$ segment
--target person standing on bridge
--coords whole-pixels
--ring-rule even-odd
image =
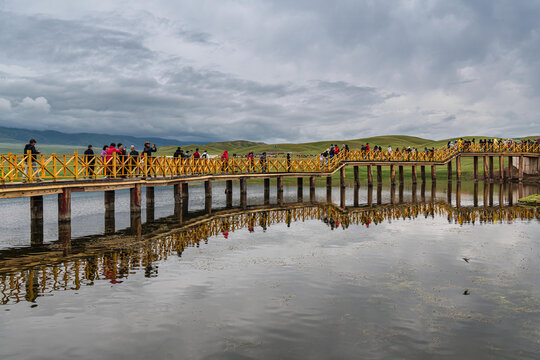
[[[226,150],[225,149],[221,157],[222,165],[222,172],[228,172],[229,170],[229,160],[228,151]]]
[[[143,148],[142,154],[143,158],[146,154],[147,160],[147,167],[149,170],[149,175],[152,176],[152,173],[155,178],[156,174],[156,170],[153,165],[153,161],[152,154],[153,152],[157,152],[157,148],[155,144],[152,145],[154,146],[150,146],[150,142],[146,141],[144,145],[144,150]]]
[[[24,156],[25,162],[25,170],[24,175],[25,173],[26,178],[24,182],[28,181],[28,173],[30,170],[35,177],[36,175],[36,181],[41,181],[40,177],[39,179],[39,174],[37,164],[37,159],[36,155],[40,153],[36,147],[36,140],[34,139],[30,139],[29,144],[26,144],[24,150],[25,158]],[[31,171],[28,167],[28,153],[30,153],[32,166],[31,167]]]
[[[139,162],[139,153],[140,152],[136,151],[134,144],[130,146],[130,150],[129,157],[130,157],[129,162],[129,171],[133,176],[137,176],[139,175],[138,166],[137,166]]]
[[[109,170],[108,173],[113,174],[116,169],[114,167],[112,158],[117,154],[116,156],[121,155],[121,151],[116,148],[116,144],[115,143],[111,143],[107,150],[106,162]],[[114,174],[115,176],[116,178],[116,174]]]
[[[92,145],[88,145],[87,151],[86,149],[84,153],[85,157],[85,161],[88,167],[88,172],[87,174],[88,178],[92,178],[94,176],[95,172],[95,156]]]

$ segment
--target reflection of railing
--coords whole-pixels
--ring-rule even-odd
[[[434,150],[412,151],[405,149],[401,151],[365,151],[357,150],[343,151],[331,158],[322,159],[316,158],[290,159],[282,158],[251,159],[243,158],[232,158],[226,161],[219,159],[206,159],[159,157],[112,156],[92,156],[80,155],[76,152],[72,155],[44,154],[30,155],[0,154],[0,183],[9,183],[23,181],[50,180],[55,181],[64,179],[77,180],[85,178],[126,178],[156,176],[161,177],[171,177],[201,175],[285,173],[314,173],[333,172],[345,161],[380,162],[394,162],[437,163],[446,162],[461,153],[479,152],[492,154],[513,153],[519,154],[528,153],[540,153],[540,144],[518,144],[457,144],[452,147],[442,147]]]
[[[174,254],[181,256],[185,248],[198,246],[213,236],[229,237],[229,233],[241,229],[254,231],[257,226],[265,230],[272,224],[300,222],[308,220],[322,220],[332,228],[348,228],[351,224],[365,226],[375,225],[387,220],[412,219],[423,217],[446,216],[449,222],[457,224],[511,222],[517,219],[524,220],[540,220],[540,208],[514,207],[499,207],[477,208],[462,207],[456,208],[444,203],[418,203],[393,206],[388,205],[372,208],[354,208],[344,211],[332,205],[307,206],[294,208],[261,210],[233,215],[213,217],[204,222],[186,226],[178,231],[160,237],[154,240],[134,240],[128,244],[122,240],[121,244],[108,242],[106,246],[88,247],[84,254],[78,254],[66,257],[51,265],[51,259],[41,260],[40,254],[27,256],[28,266],[18,264],[0,273],[0,304],[16,303],[24,300],[33,302],[39,296],[43,296],[59,290],[77,290],[83,285],[91,285],[98,280],[107,280],[113,283],[122,282],[132,271],[144,270],[146,277],[157,276],[157,268],[153,264]],[[44,264],[33,265],[40,262]]]

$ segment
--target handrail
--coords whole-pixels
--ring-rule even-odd
[[[451,147],[447,146],[431,150],[417,151],[356,150],[342,151],[334,157],[321,159],[317,157],[295,159],[277,158],[269,158],[263,159],[231,158],[227,160],[214,159],[174,158],[163,155],[157,157],[121,155],[104,156],[98,155],[82,155],[75,151],[73,155],[57,154],[0,154],[0,183],[5,183],[69,180],[109,178],[162,177],[175,177],[201,175],[286,173],[332,173],[342,166],[345,161],[395,163],[404,162],[427,163],[446,163],[458,155],[467,153],[504,154],[540,153],[540,144],[525,143],[521,144],[459,144]]]

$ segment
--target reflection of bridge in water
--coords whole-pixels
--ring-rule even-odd
[[[270,226],[283,223],[289,226],[296,222],[315,220],[323,221],[331,229],[347,229],[350,225],[373,226],[389,220],[425,218],[439,216],[446,217],[450,223],[463,224],[511,222],[515,220],[540,221],[540,208],[515,206],[486,206],[461,207],[442,202],[432,201],[343,208],[330,203],[296,203],[278,206],[256,206],[245,209],[239,208],[220,209],[209,213],[200,212],[184,217],[184,224],[178,228],[178,214],[155,222],[110,235],[79,239],[69,243],[61,240],[38,248],[33,247],[0,251],[0,280],[1,304],[17,303],[25,300],[33,302],[40,296],[46,296],[60,290],[78,290],[84,285],[92,285],[99,280],[105,280],[113,284],[122,282],[134,271],[144,271],[146,277],[157,276],[158,270],[156,263],[175,255],[180,257],[187,247],[199,247],[201,242],[206,243],[210,237],[221,236],[227,238],[231,232],[247,229],[251,232],[258,230],[266,231]]]

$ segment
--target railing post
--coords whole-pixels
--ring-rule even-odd
[[[78,155],[78,151],[74,151],[73,168],[74,166],[74,176],[75,180],[78,180],[79,176],[79,172]]]
[[[144,153],[143,162],[143,169],[145,179],[147,176],[148,178],[148,154],[146,153]]]
[[[117,153],[115,152],[113,152],[113,159],[112,157],[113,165],[112,163],[113,170],[112,172],[113,178],[117,179]]]
[[[32,154],[30,150],[28,150],[27,153],[27,161],[26,165],[27,167],[26,174],[27,180],[28,182],[32,182],[34,179],[33,169],[32,164]]]

